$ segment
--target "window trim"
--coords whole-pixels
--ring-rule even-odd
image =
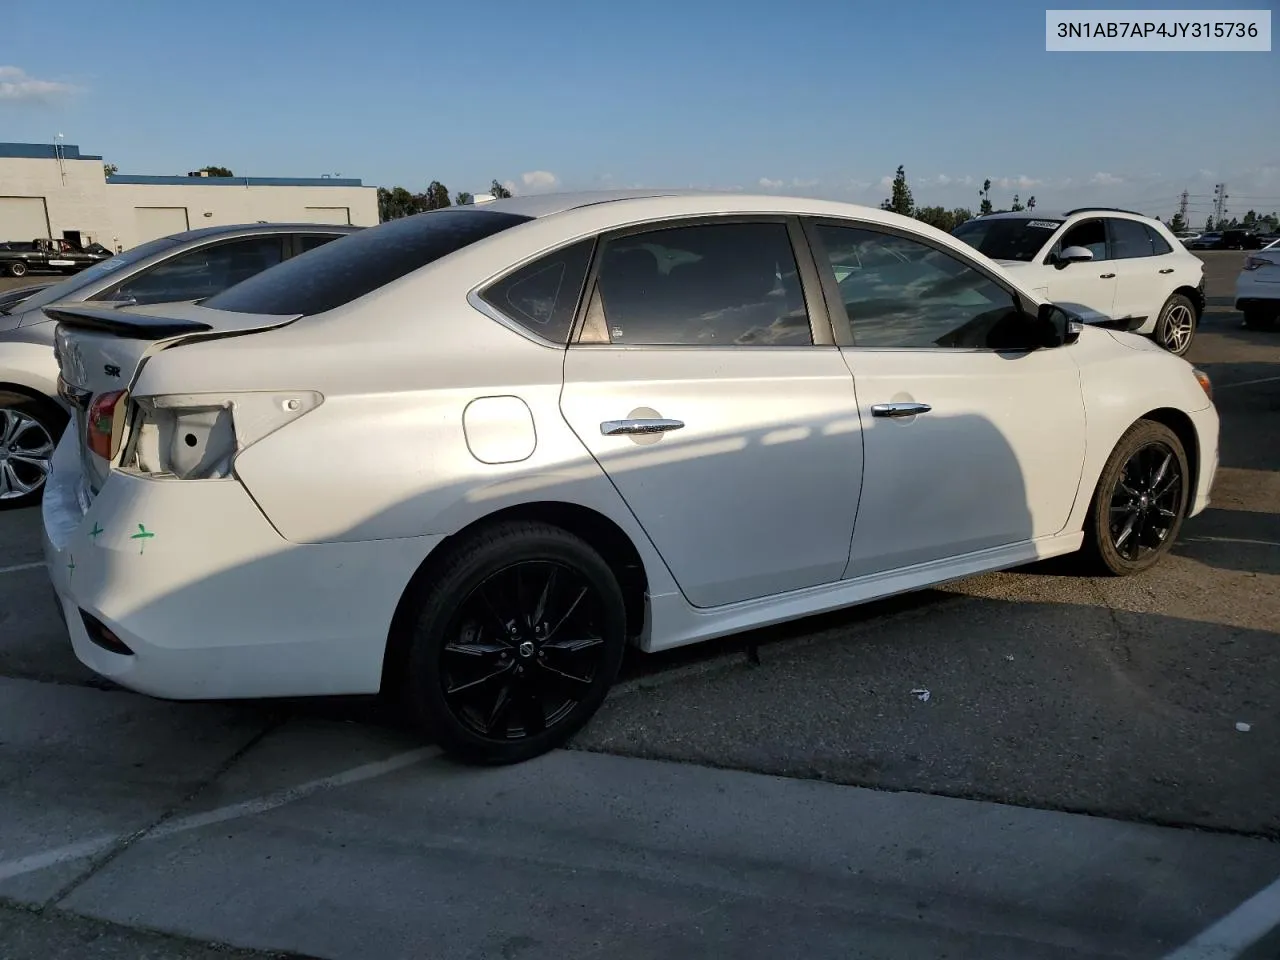
[[[500,325],[522,336],[536,345],[563,351],[574,342],[587,291],[592,280],[595,261],[600,241],[600,235],[587,233],[542,249],[501,270],[472,287],[466,295],[466,301],[474,309]],[[544,258],[551,257],[584,241],[590,241],[592,245],[586,274],[574,308],[567,339],[562,343],[544,337],[508,315],[484,298],[484,292],[503,282],[514,274]]]
[[[820,275],[814,263],[798,216],[784,213],[747,213],[733,212],[722,214],[680,215],[631,224],[599,233],[574,321],[569,342],[570,347],[642,350],[747,349],[754,351],[810,349],[836,346],[836,339],[819,281]],[[786,227],[809,320],[811,344],[776,344],[747,347],[731,344],[616,344],[582,339],[590,306],[598,294],[598,277],[602,255],[608,243],[627,237],[671,229],[712,225],[780,223]]]
[[[207,251],[223,246],[248,240],[275,239],[280,246],[281,254],[280,264],[290,258],[289,251],[294,246],[287,232],[257,232],[230,237],[216,238],[211,242],[183,248],[172,255],[139,268],[129,275],[119,279],[86,298],[86,302],[116,302],[103,299],[118,291],[123,285],[163,266],[190,254]]]
[[[826,264],[826,269],[818,271],[824,286],[824,293],[835,305],[828,310],[836,335],[836,344],[843,349],[873,352],[941,352],[949,354],[982,353],[998,353],[1006,355],[1022,355],[1048,347],[1038,347],[1013,350],[986,347],[894,346],[889,347],[863,346],[856,343],[851,322],[830,265],[830,257],[817,231],[819,227],[853,228],[915,242],[954,258],[1009,294],[1013,306],[1028,317],[1034,317],[1036,305],[1006,279],[968,255],[936,240],[896,226],[854,219],[825,216],[803,217],[815,261]]]

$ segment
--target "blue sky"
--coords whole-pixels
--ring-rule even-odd
[[[978,183],[990,176],[996,205],[1035,193],[1041,208],[1093,201],[1168,213],[1183,187],[1197,196],[1205,213],[1215,181],[1227,181],[1232,210],[1280,208],[1280,53],[1064,54],[1044,51],[1044,6],[1026,2],[954,3],[789,0],[489,3],[407,0],[218,0],[208,5],[159,0],[59,0],[55,17],[41,3],[6,3],[0,46],[0,140],[50,142],[56,133],[132,173],[175,174],[213,162],[243,175],[306,176],[332,172],[419,191],[435,178],[454,190],[481,190],[494,178],[511,182],[519,193],[618,184],[782,190],[873,203],[888,195],[881,181],[904,163],[918,202],[976,206]]]

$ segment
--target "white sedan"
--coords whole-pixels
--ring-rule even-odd
[[[564,743],[602,703],[629,643],[652,652],[1077,550],[1101,573],[1144,571],[1168,551],[1184,518],[1204,509],[1218,462],[1218,419],[1205,375],[1140,335],[1089,327],[1035,297],[974,248],[919,222],[879,210],[817,200],[671,192],[523,197],[392,220],[304,254],[196,305],[52,305],[64,396],[78,414],[59,445],[43,506],[46,559],[77,656],[95,671],[137,691],[177,699],[400,693],[445,748],[471,762],[514,762]]]
[[[1244,314],[1244,326],[1262,330],[1274,329],[1280,319],[1280,241],[1275,241],[1263,249],[1250,253],[1246,257],[1236,283],[1235,307]]]

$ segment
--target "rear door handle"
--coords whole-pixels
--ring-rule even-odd
[[[683,428],[685,424],[679,420],[660,418],[648,418],[646,419],[629,419],[606,421],[600,424],[601,434],[605,436],[628,435],[642,435],[663,433]]]
[[[1116,276],[1113,272],[1100,275],[1100,278],[1104,279],[1108,279],[1113,278]]]
[[[892,402],[894,403],[874,404],[871,409],[873,417],[884,418],[900,418],[913,416],[931,411],[931,406],[927,404],[914,402]]]
[[[1159,274],[1169,274],[1174,272],[1174,268],[1164,268],[1159,270]]]

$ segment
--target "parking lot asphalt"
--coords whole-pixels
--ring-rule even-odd
[[[1061,561],[957,582],[938,589],[661,656],[632,658],[624,681],[571,749],[507,771],[465,771],[446,763],[364,704],[167,704],[97,682],[71,655],[39,562],[37,510],[0,513],[0,958],[227,956],[209,943],[328,957],[773,956],[798,950],[817,956],[935,957],[1163,957],[1225,915],[1238,918],[1213,935],[1246,943],[1235,907],[1256,891],[1280,920],[1280,776],[1276,772],[1280,668],[1280,336],[1243,330],[1229,300],[1241,254],[1205,254],[1210,305],[1190,358],[1212,374],[1223,424],[1222,462],[1210,510],[1186,523],[1173,555],[1149,573],[1122,581],[1080,578]],[[1222,956],[1276,956],[1273,939]]]

